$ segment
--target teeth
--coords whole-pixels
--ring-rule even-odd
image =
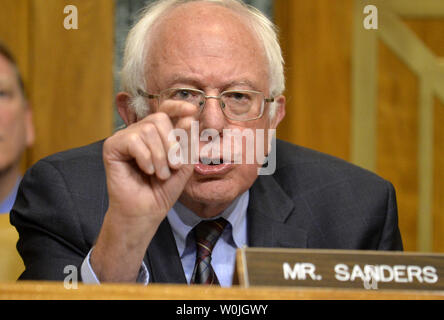
[[[206,158],[202,158],[201,157],[200,162],[207,165],[215,165],[223,163],[224,162],[220,160],[222,159],[214,159]]]

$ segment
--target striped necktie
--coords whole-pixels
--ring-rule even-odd
[[[219,285],[219,282],[215,273],[211,265],[211,254],[215,244],[222,233],[227,223],[226,219],[220,218],[216,220],[209,220],[200,222],[194,229],[194,233],[196,242],[196,261],[191,280],[191,284],[212,284]]]

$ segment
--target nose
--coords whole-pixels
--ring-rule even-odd
[[[209,96],[211,97],[207,97],[205,104],[201,112],[199,121],[201,130],[208,129],[214,129],[221,133],[225,125],[226,120],[220,106],[220,100],[219,100],[213,96]]]

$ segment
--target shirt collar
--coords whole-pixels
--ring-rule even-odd
[[[210,219],[203,219],[190,210],[178,201],[175,204],[168,213],[167,217],[172,229],[175,238],[179,256],[182,256],[185,249],[187,237],[189,233],[197,224],[203,220],[212,220],[221,217],[225,218],[229,223],[231,225],[233,241],[238,248],[242,247],[245,243],[245,235],[243,230],[245,230],[246,216],[249,199],[249,192],[248,190],[235,199],[230,206],[219,215]]]
[[[16,182],[15,186],[14,187],[5,199],[1,202],[0,203],[0,213],[9,213],[11,210],[14,204],[17,194],[18,189],[21,179],[21,177],[19,177]]]

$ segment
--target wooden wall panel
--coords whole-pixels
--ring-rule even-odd
[[[113,42],[113,1],[105,0],[48,0],[44,1],[34,0],[31,3],[31,28],[32,32],[30,48],[30,73],[32,88],[31,100],[34,106],[34,116],[37,134],[36,139],[37,143],[32,149],[32,162],[57,151],[79,146],[104,138],[112,132],[113,117],[112,108],[113,91],[112,72]],[[78,9],[78,19],[79,25],[77,30],[66,30],[63,25],[65,15],[62,11],[67,4],[75,5]]]
[[[0,7],[0,41],[6,45],[12,53],[17,63],[28,93],[30,92],[29,87],[29,72],[28,68],[29,56],[29,0],[1,0]],[[24,155],[23,155],[21,167],[23,172],[27,169],[27,161],[30,157],[30,150],[26,150]]]
[[[418,196],[418,168],[417,159],[418,125],[417,117],[418,111],[418,83],[417,78],[384,43],[379,42],[378,89],[377,166],[377,173],[392,182],[397,192],[399,223],[403,239],[405,250],[410,251],[416,251]]]
[[[434,127],[435,131],[434,138],[434,173],[433,216],[433,250],[436,252],[444,252],[444,124],[444,103],[436,99],[435,98],[434,115]]]
[[[436,98],[434,99],[434,148],[433,173],[434,171],[433,194],[433,250],[436,252],[444,252],[444,130],[443,126],[444,122],[444,103]],[[443,39],[444,29],[444,19],[404,19],[405,22],[434,54],[444,59],[444,43]]]
[[[397,191],[400,225],[406,251],[420,250],[444,252],[444,196],[443,192],[444,176],[443,116],[442,101],[435,100],[434,115],[429,112],[429,101],[435,85],[431,76],[435,70],[425,69],[435,64],[434,55],[440,57],[444,65],[444,15],[442,4],[431,2],[420,4],[414,0],[396,1],[338,0],[334,1],[276,0],[275,5],[275,19],[281,31],[281,40],[286,61],[287,91],[287,116],[278,130],[278,137],[350,160],[356,159],[355,153],[376,159],[369,168],[393,183]],[[354,46],[352,35],[356,30],[369,36],[371,31],[377,39],[376,74],[375,82],[365,83],[365,76],[361,77],[362,82],[352,84],[350,58]],[[358,151],[352,142],[356,139],[351,128],[368,128],[365,118],[354,118],[352,111],[358,110],[349,98],[358,91],[350,91],[356,86],[376,86],[377,90],[371,91],[376,102],[366,106],[365,111],[375,116],[375,125],[365,137],[375,138],[374,148],[360,141]],[[362,10],[366,4],[373,4],[378,6],[380,22],[378,30],[364,30],[360,19],[366,17]],[[430,136],[429,124],[434,126],[433,131],[434,141],[428,140]],[[429,164],[429,154],[433,154],[433,170]],[[433,198],[433,216],[429,211],[430,201]],[[364,51],[360,54],[372,55],[373,51]],[[428,177],[432,171],[433,188]],[[365,49],[372,49],[373,43],[368,43]],[[427,197],[431,189],[434,197]],[[354,14],[357,24],[353,25]],[[368,36],[368,41],[375,38]]]
[[[275,4],[275,20],[279,27],[286,64],[287,89],[285,94],[287,98],[287,114],[284,120],[278,128],[278,137],[288,141],[313,148],[345,159],[349,159],[350,104],[351,48],[353,1],[345,0],[337,1],[323,0],[311,1],[299,0],[295,1],[277,0]]]
[[[441,200],[444,196],[441,184],[444,168],[440,163],[444,157],[444,149],[441,142],[443,138],[441,130],[442,124],[439,120],[440,108],[438,99],[432,112],[434,118],[432,122],[434,133],[431,143],[433,152],[432,169],[433,175],[432,216],[430,229],[426,226],[428,234],[424,234],[424,230],[419,233],[422,227],[419,220],[421,216],[428,213],[420,210],[418,197],[420,182],[424,177],[420,175],[418,164],[419,154],[419,106],[421,105],[419,89],[419,75],[414,74],[410,71],[383,45],[381,51],[386,52],[379,56],[379,114],[378,120],[380,123],[377,155],[379,160],[377,172],[393,182],[397,188],[400,224],[405,244],[406,250],[419,250],[419,242],[427,243],[427,237],[431,237],[431,243],[427,251],[444,252],[444,243],[441,239],[444,229],[442,218],[444,207]],[[423,44],[438,56],[444,56],[444,43],[441,38],[444,31],[444,19],[403,19],[404,24],[417,35]],[[384,83],[384,78],[398,79],[391,83]],[[392,115],[387,118],[387,114],[390,110],[394,110]],[[421,219],[429,219],[425,217]]]
[[[443,38],[444,26],[444,19],[433,18],[435,19],[403,19],[404,23],[412,30],[435,55],[439,56],[444,58],[444,42]]]
[[[36,138],[34,146],[27,152],[26,165],[28,167],[43,157],[59,151],[93,142],[111,134],[113,129],[113,85],[112,62],[114,47],[113,39],[114,13],[114,1],[105,0],[0,0],[0,37],[11,49],[17,58],[21,70],[23,74],[33,109]],[[78,9],[79,28],[75,30],[66,30],[63,24],[66,14],[62,11],[66,5],[75,5]]]
[[[0,7],[0,41],[6,44],[13,54],[16,59],[25,82],[27,82],[28,74],[28,37],[29,5],[28,0],[1,0]]]

